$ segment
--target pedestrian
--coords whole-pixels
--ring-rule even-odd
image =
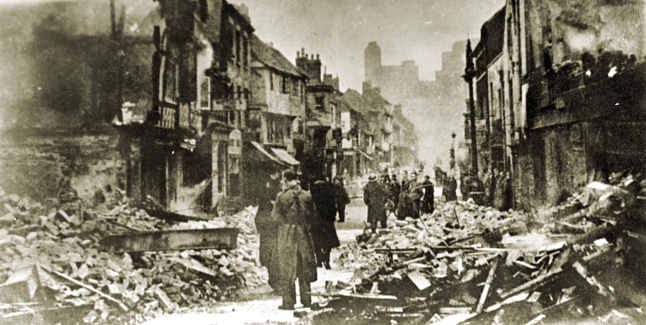
[[[340,176],[336,176],[334,180],[334,184],[336,204],[338,216],[338,222],[345,222],[345,211],[346,205],[350,203],[350,199],[347,191],[344,186],[344,179]]]
[[[376,232],[377,223],[381,223],[381,228],[386,228],[387,222],[387,218],[385,208],[387,194],[383,184],[377,182],[376,176],[373,174],[369,176],[369,180],[363,191],[363,198],[364,202],[368,207],[368,212],[367,221],[370,225],[373,233]]]
[[[318,218],[312,227],[312,233],[314,242],[314,246],[317,259],[317,266],[323,266],[327,269],[330,269],[330,253],[332,248],[339,247],[340,243],[335,228],[334,221],[337,211],[334,185],[321,177],[310,186],[311,197],[318,213]]]
[[[259,236],[259,256],[260,264],[267,268],[269,277],[269,285],[275,290],[277,289],[275,285],[275,278],[276,274],[272,266],[272,257],[275,253],[277,232],[278,232],[278,226],[272,218],[272,212],[275,200],[281,188],[281,181],[280,179],[281,171],[277,170],[270,174],[262,186],[262,188],[258,188],[256,195],[258,207],[257,213],[255,217],[255,223]]]
[[[303,306],[307,307],[311,306],[311,298],[310,283],[317,280],[316,260],[311,232],[312,225],[318,217],[310,194],[301,188],[296,174],[290,170],[284,174],[285,184],[285,189],[278,194],[271,217],[278,223],[278,232],[276,250],[276,254],[272,259],[277,273],[276,282],[282,296],[282,303],[278,309],[293,309],[296,302],[296,295],[295,280],[299,282],[300,299]]]
[[[388,174],[383,174],[382,177],[382,182],[383,184],[388,186],[390,184],[391,180]]]
[[[419,217],[419,214],[415,207],[414,203],[410,195],[409,191],[402,190],[399,197],[396,216],[398,220],[403,220],[409,217],[415,219]]]
[[[399,197],[401,190],[401,184],[397,179],[396,173],[392,175],[392,180],[391,184],[390,193],[391,196],[393,201],[394,209],[395,216],[397,216],[397,212],[398,210],[397,208],[399,204]]]
[[[382,183],[383,187],[386,192],[385,207],[386,216],[389,216],[391,212],[395,212],[395,207],[394,202],[390,194],[390,188],[392,183],[390,177],[386,172],[382,176]]]
[[[408,184],[409,180],[408,179],[408,175],[407,171],[404,171],[402,178],[401,185],[401,191],[408,191]]]
[[[417,180],[417,172],[411,173],[411,178],[408,185],[409,196],[413,201],[416,212],[417,218],[420,215],[421,201],[424,194],[421,184]]]
[[[457,200],[457,196],[456,192],[457,188],[457,182],[454,176],[450,175],[447,179],[446,185],[443,189],[443,194],[447,202],[453,201]]]
[[[433,213],[434,209],[434,184],[430,181],[430,177],[426,174],[424,181],[421,185],[423,189],[424,193],[422,201],[422,205],[421,212],[427,214]]]

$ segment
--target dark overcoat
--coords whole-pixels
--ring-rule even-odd
[[[272,256],[275,250],[275,245],[277,234],[277,225],[272,217],[273,202],[280,190],[280,182],[269,179],[264,185],[262,190],[257,191],[256,196],[258,200],[258,210],[255,218],[255,222],[259,237],[259,252],[261,265],[262,265],[270,269]]]
[[[334,185],[325,181],[318,180],[312,184],[310,188],[312,199],[317,210],[319,217],[312,226],[312,232],[315,248],[320,249],[327,249],[341,246],[340,244],[335,227],[334,222],[337,211],[337,205]]]
[[[337,209],[339,209],[343,207],[351,202],[349,195],[347,191],[342,183],[335,183],[333,184],[334,188],[335,198]]]
[[[300,186],[296,185],[281,192],[277,196],[272,215],[278,226],[276,253],[272,260],[273,269],[276,270],[273,282],[277,284],[281,290],[285,289],[298,278],[311,282],[316,281],[317,277],[316,268],[316,260],[311,232],[311,226],[318,217],[310,193],[303,190]]]
[[[449,177],[443,190],[444,198],[445,196],[446,201],[453,201],[457,200],[457,196],[456,192],[457,188],[457,182],[454,177]]]
[[[415,203],[411,196],[409,192],[403,190],[400,194],[399,200],[397,208],[397,219],[404,219],[408,217],[414,218],[418,218],[419,214],[416,208]]]
[[[425,213],[432,213],[434,210],[434,186],[432,182],[428,181],[423,181],[422,186],[424,190],[424,195],[422,201],[422,211]]]
[[[364,188],[363,199],[368,208],[368,214],[367,221],[371,224],[375,222],[386,221],[386,217],[385,205],[387,198],[387,194],[386,190],[383,185],[375,181],[371,180],[366,185]]]

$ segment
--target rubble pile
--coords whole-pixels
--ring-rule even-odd
[[[151,216],[122,197],[114,202],[108,202],[99,209],[83,208],[81,204],[73,205],[66,204],[64,209],[51,204],[45,205],[12,195],[0,194],[0,284],[0,303],[3,315],[16,315],[29,310],[56,310],[71,309],[71,313],[85,323],[111,323],[119,319],[120,323],[165,312],[171,312],[185,306],[203,305],[234,296],[240,288],[256,286],[266,281],[266,271],[257,265],[255,253],[258,245],[253,220],[255,208],[248,208],[235,215],[222,217],[214,220],[192,221],[172,224]],[[238,229],[237,248],[231,250],[221,249],[129,252],[119,252],[101,245],[101,239],[110,235],[152,232],[163,230],[219,228],[232,227]],[[0,318],[0,324],[16,320]],[[71,323],[69,318],[62,323]]]
[[[609,184],[593,182],[561,204],[542,212],[540,216],[512,211],[502,212],[465,202],[441,203],[437,212],[415,220],[397,221],[386,230],[375,235],[361,234],[356,243],[342,249],[336,262],[344,268],[357,270],[349,284],[340,283],[328,285],[329,306],[334,306],[337,317],[378,323],[442,324],[545,324],[580,319],[604,323],[644,323],[646,316],[638,307],[646,302],[639,280],[644,274],[639,262],[646,256],[643,207],[646,197],[646,182],[641,175],[624,172],[611,175]],[[328,321],[333,316],[319,316]]]
[[[446,246],[452,243],[461,243],[469,240],[474,241],[479,241],[486,244],[485,239],[494,238],[501,235],[500,231],[503,227],[513,234],[526,231],[525,216],[518,212],[511,211],[503,212],[487,207],[477,205],[469,201],[465,201],[442,203],[432,215],[425,215],[419,219],[398,220],[391,223],[387,229],[376,236],[371,236],[365,241],[357,241],[341,248],[336,263],[342,268],[352,270],[359,270],[365,273],[372,273],[385,266],[388,261],[388,254],[381,254],[381,258],[375,258],[376,251],[382,252],[383,249],[398,250],[413,249],[425,254],[431,254],[439,247]],[[366,233],[360,236],[366,237]]]

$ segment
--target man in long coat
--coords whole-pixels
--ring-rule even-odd
[[[420,184],[417,180],[417,172],[411,173],[411,178],[408,185],[409,196],[413,200],[414,206],[415,211],[416,209],[416,215],[419,216],[421,207],[421,201],[424,193],[422,188]]]
[[[269,278],[269,285],[276,290],[275,283],[275,273],[272,267],[272,255],[274,254],[276,245],[276,238],[278,230],[278,226],[272,218],[272,212],[275,198],[280,191],[280,171],[276,171],[269,176],[261,188],[258,188],[255,194],[258,200],[258,210],[255,219],[256,226],[259,236],[259,253],[260,265],[267,267]]]
[[[279,309],[293,309],[296,302],[296,295],[295,280],[299,280],[300,299],[303,306],[307,307],[311,305],[311,298],[310,283],[317,280],[316,260],[311,232],[312,225],[318,217],[310,193],[302,189],[294,172],[289,171],[284,174],[286,184],[285,189],[278,194],[272,215],[273,219],[278,223],[278,232],[276,254],[271,262],[275,265],[276,275],[276,282],[282,295],[282,304]]]
[[[346,205],[350,203],[351,201],[347,191],[345,188],[343,178],[340,176],[336,176],[333,183],[335,192],[335,196],[336,206],[338,213],[338,222],[345,222],[345,211]]]
[[[398,201],[397,212],[396,216],[398,220],[403,220],[408,217],[415,218],[420,217],[415,208],[414,203],[408,191],[401,191],[400,196]]]
[[[432,182],[431,183],[430,178],[427,174],[424,181],[421,185],[424,191],[424,195],[422,201],[422,205],[421,212],[429,214],[434,212],[434,186]]]
[[[392,180],[390,190],[390,194],[392,198],[394,206],[394,212],[396,216],[397,214],[399,203],[399,198],[402,188],[401,184],[397,179],[397,178],[396,174],[392,174]]]
[[[371,225],[372,233],[376,232],[377,225],[378,221],[384,229],[387,223],[387,218],[385,209],[385,205],[387,198],[387,193],[383,184],[378,183],[375,175],[371,175],[368,182],[364,188],[363,198],[364,202],[368,207],[368,211],[367,222]]]
[[[445,198],[447,202],[457,200],[457,196],[456,192],[457,188],[457,182],[454,176],[452,175],[448,177],[446,184],[443,189],[443,193]]]
[[[325,266],[326,269],[330,269],[330,252],[332,248],[339,247],[340,243],[335,228],[334,222],[337,211],[337,204],[335,194],[334,185],[324,179],[320,178],[313,183],[310,188],[311,195],[318,214],[319,218],[312,227],[312,234],[314,242],[315,250],[317,257],[317,266]]]

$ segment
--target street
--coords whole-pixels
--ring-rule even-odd
[[[542,325],[567,323],[646,324],[646,130],[646,0],[153,0],[0,0],[0,177],[0,325],[133,324],[183,324],[432,325],[464,320],[463,325]],[[309,309],[292,300],[293,278],[311,283],[314,304]],[[367,219],[383,221],[382,207],[397,212],[379,232],[366,229]],[[347,204],[345,222],[330,223],[339,203]],[[329,260],[331,269],[313,267]]]
[[[221,303],[210,307],[205,307],[197,311],[192,310],[180,311],[145,322],[144,325],[160,325],[184,323],[195,325],[233,324],[298,324],[301,320],[294,316],[294,312],[277,309],[281,302],[281,297],[273,292],[269,286],[265,285],[257,288],[252,288],[242,293],[247,296],[242,301]],[[362,232],[367,210],[361,198],[355,198],[346,208],[346,221],[342,223],[336,223],[337,231],[341,245],[354,241],[356,236]],[[325,292],[325,286],[328,281],[339,281],[348,282],[353,274],[352,270],[341,270],[332,262],[332,270],[318,268],[318,280],[311,284],[313,299],[317,303],[317,296]],[[333,249],[331,261],[335,261],[338,250]]]

